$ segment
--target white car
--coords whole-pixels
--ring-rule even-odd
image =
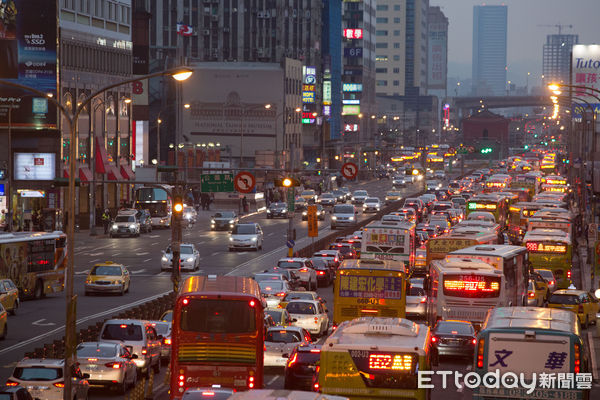
[[[379,198],[375,197],[369,197],[364,201],[363,206],[363,211],[364,213],[373,212],[379,212],[381,208],[381,202]]]
[[[311,300],[291,300],[286,306],[294,325],[305,329],[314,335],[319,336],[326,334],[329,328],[329,318],[323,306],[319,301]]]
[[[338,204],[333,207],[330,225],[331,229],[335,229],[339,226],[352,226],[356,225],[357,221],[357,213],[356,209],[353,205],[347,204]]]
[[[199,269],[199,253],[193,244],[183,243],[180,246],[180,271],[186,270],[195,271]],[[161,260],[161,271],[164,271],[172,269],[172,250],[170,245],[163,253]]]
[[[392,214],[387,214],[389,215],[384,215],[381,219],[382,222],[401,222],[406,221],[406,217],[405,219],[403,216]]]
[[[109,235],[112,238],[117,236],[121,236],[138,237],[140,234],[140,224],[136,217],[135,212],[134,213],[122,214],[118,214],[115,218],[110,228]]]
[[[392,180],[392,186],[395,188],[402,187],[406,187],[407,183],[407,182],[406,178],[402,177],[397,177]]]
[[[283,269],[289,269],[294,271],[299,278],[300,284],[306,288],[306,290],[317,290],[317,277],[315,269],[312,266],[312,261],[308,258],[282,258],[277,262],[277,267]]]
[[[89,380],[95,385],[102,385],[117,389],[120,394],[124,394],[129,387],[134,387],[137,381],[137,368],[134,359],[138,357],[132,354],[122,343],[82,342],[78,345],[76,349],[77,360],[83,373],[89,374]]]
[[[352,201],[351,199],[352,204],[362,204],[368,197],[369,196],[367,191],[365,190],[356,190],[352,195]]]
[[[260,289],[261,295],[265,300],[268,307],[274,308],[278,306],[282,299],[290,290],[288,283],[284,280],[264,280],[258,282]]]
[[[289,356],[297,346],[311,344],[310,335],[303,328],[295,326],[277,326],[266,329],[264,344],[265,348],[264,353],[264,367],[285,367],[288,360]]]
[[[34,399],[52,400],[62,400],[64,395],[64,360],[46,358],[40,359],[31,359],[25,358],[17,363],[10,378],[6,382],[10,386],[18,385],[27,388],[29,392]],[[87,379],[90,375],[82,373],[78,367],[75,367],[73,373],[73,379],[71,387],[71,394],[69,398],[75,400],[83,400],[88,398],[89,383]]]
[[[240,223],[234,226],[229,238],[229,251],[236,249],[253,249],[257,251],[263,247],[263,232],[259,224],[255,223]]]

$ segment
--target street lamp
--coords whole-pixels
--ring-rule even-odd
[[[65,284],[66,290],[65,354],[64,367],[64,400],[71,400],[71,392],[72,382],[71,369],[75,362],[76,316],[76,308],[77,298],[74,294],[74,254],[75,238],[74,234],[75,222],[75,182],[77,147],[75,146],[77,134],[77,122],[82,112],[94,98],[111,89],[145,79],[166,75],[170,75],[180,82],[190,77],[193,71],[185,66],[124,80],[107,86],[92,93],[77,103],[73,111],[69,112],[59,101],[39,90],[16,82],[0,79],[0,85],[13,87],[37,94],[41,97],[47,97],[57,108],[64,118],[68,126],[70,137],[68,201],[66,213],[67,219],[67,264]]]
[[[167,105],[159,110],[157,117],[157,159],[159,165],[160,163],[160,158],[161,160],[160,153],[161,146],[160,133],[160,128],[163,121],[161,118],[161,114],[165,111],[172,108],[177,106],[177,103],[173,103]],[[190,109],[191,107],[190,103],[185,103],[184,106],[185,109]]]

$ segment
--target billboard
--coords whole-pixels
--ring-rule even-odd
[[[57,91],[57,22],[56,2],[45,0],[5,0],[0,2],[0,79],[8,80],[37,89],[45,93],[51,93],[56,99]],[[0,125],[7,125],[9,105],[13,105],[11,116],[11,124],[15,126],[35,128],[56,128],[57,113],[54,107],[49,106],[47,98],[38,96],[25,90],[3,86],[0,95]]]
[[[14,153],[14,173],[13,178],[16,180],[54,180],[56,176],[56,153]]]
[[[572,69],[571,73],[572,79],[571,85],[586,87],[597,91],[600,90],[600,46],[596,45],[584,45],[581,44],[573,46],[572,55]],[[580,88],[574,88],[573,95],[582,100],[581,104],[587,102],[593,106],[597,113],[600,108],[600,102],[594,97],[584,94],[590,93],[600,98],[600,93]],[[581,107],[574,106],[574,117],[581,118]]]
[[[432,24],[429,24],[428,51],[428,89],[445,89],[447,80],[447,26],[443,24]]]

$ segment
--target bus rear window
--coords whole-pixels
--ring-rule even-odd
[[[181,331],[211,333],[250,333],[256,331],[256,308],[252,307],[247,301],[237,300],[190,299],[188,304],[182,307],[180,325]]]
[[[501,277],[470,274],[446,274],[443,279],[443,285],[444,295],[456,297],[479,298],[490,298],[499,297],[500,291]]]

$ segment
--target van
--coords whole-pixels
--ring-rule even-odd
[[[148,374],[151,367],[157,374],[160,370],[160,360],[163,336],[158,335],[154,327],[151,322],[143,320],[127,319],[109,319],[103,324],[99,338],[99,342],[122,343],[130,350],[131,354],[137,355],[135,362],[139,372]]]

